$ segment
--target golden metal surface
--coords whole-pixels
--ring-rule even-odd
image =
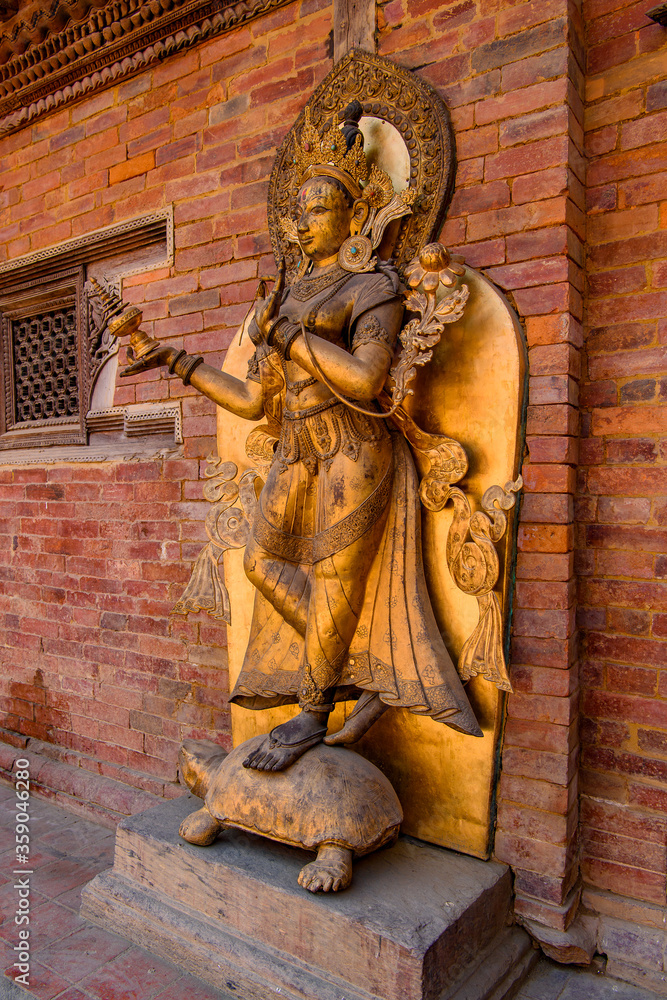
[[[217,745],[205,741],[185,740],[179,755],[179,766],[182,780],[196,795],[205,800],[204,806],[187,817],[181,825],[180,834],[188,842],[201,846],[209,845],[225,827],[232,827],[263,836],[275,841],[318,853],[317,859],[306,865],[299,875],[299,884],[310,891],[338,891],[348,887],[352,878],[352,861],[396,840],[402,818],[402,810],[395,791],[385,775],[363,756],[348,750],[318,745],[284,771],[269,775],[243,766],[244,756],[259,745],[263,737],[259,736],[238,747],[229,756]]]
[[[387,245],[381,244],[378,251],[383,260],[393,256],[400,273],[425,244],[437,236],[453,193],[455,166],[455,140],[447,109],[439,95],[416,74],[374,53],[354,50],[334,66],[307,102],[310,120],[318,130],[326,130],[353,96],[362,104],[363,112],[359,125],[367,141],[365,149],[369,166],[376,164],[391,176],[396,193],[402,193],[408,183],[420,194],[414,213],[394,221]],[[286,137],[277,153],[269,184],[268,225],[275,257],[288,256],[288,269],[296,266],[300,254],[285,245],[279,219],[291,213],[294,190],[293,163],[306,115],[304,108]]]
[[[483,277],[467,268],[464,280],[471,293],[463,319],[448,326],[430,364],[419,371],[406,409],[429,431],[436,431],[463,443],[470,463],[464,486],[474,508],[479,509],[486,488],[516,478],[519,464],[521,405],[525,364],[522,336],[517,320],[503,296]],[[416,837],[481,857],[488,856],[496,760],[502,721],[503,696],[491,682],[476,676],[465,687],[485,736],[474,740],[405,710],[393,709],[379,720],[356,748],[383,769],[396,789],[404,811],[403,829]],[[447,538],[453,515],[450,507],[438,512],[422,511],[424,553],[429,589],[438,624],[455,660],[478,621],[477,599],[460,591],[447,569]],[[234,684],[241,668],[249,634],[254,591],[243,570],[243,555],[238,550],[224,553],[225,581],[233,600],[232,626],[228,629],[230,684]],[[247,421],[221,410],[218,418],[220,452],[243,470],[251,466],[244,445],[251,426]],[[266,731],[296,712],[296,707],[250,712],[231,706],[234,745]],[[240,345],[236,337],[225,359],[224,370],[242,378],[254,347],[246,336]],[[510,584],[510,568],[501,550],[500,600],[505,615]],[[338,729],[352,704],[338,705],[330,718],[330,732]]]
[[[408,286],[406,323],[397,270],[384,262],[410,229],[393,226],[404,216],[425,212],[434,198],[432,149],[414,144],[424,169],[423,188],[397,196],[378,155],[368,176],[358,122],[365,108],[357,100],[345,107],[342,131],[330,126],[321,139],[306,115],[299,132],[285,140],[294,155],[282,166],[293,193],[286,200],[272,182],[269,207],[273,237],[277,204],[286,205],[278,279],[228,353],[223,372],[134,331],[131,344],[142,354],[123,375],[163,364],[221,407],[220,459],[204,494],[214,503],[207,519],[208,544],[197,563],[179,610],[204,609],[229,622],[231,700],[252,713],[232,711],[235,744],[259,732],[241,763],[254,772],[290,771],[320,742],[354,744],[390,778],[402,801],[407,833],[483,857],[488,855],[496,758],[502,722],[501,688],[510,690],[502,647],[502,619],[507,610],[509,559],[503,558],[515,495],[524,362],[520,329],[504,298],[482,277],[466,269],[438,243],[418,248],[418,258],[400,265]],[[230,601],[216,570],[219,551],[223,551]],[[386,66],[410,98],[412,81]],[[348,698],[357,700],[348,713],[333,704]],[[494,590],[502,566],[504,595]],[[250,434],[249,421],[266,421]],[[453,664],[457,658],[468,696]],[[299,715],[283,708],[298,702]],[[301,263],[288,248],[296,242]]]
[[[422,425],[457,439],[464,446],[470,462],[464,490],[477,510],[486,488],[515,478],[519,470],[520,427],[525,363],[522,334],[515,316],[502,295],[483,277],[468,269],[464,279],[471,293],[465,315],[459,322],[448,327],[430,365],[420,371],[407,410]],[[387,773],[397,789],[405,811],[404,829],[416,836],[481,857],[488,856],[497,750],[502,723],[503,696],[489,681],[477,677],[465,687],[484,733],[484,739],[473,741],[422,719],[385,716],[367,736],[365,747],[372,759],[382,757],[388,761]],[[447,570],[447,538],[453,515],[451,507],[439,512],[424,511],[422,517],[425,560],[430,593],[439,625],[451,654],[456,659],[477,622],[477,599],[460,591]],[[510,567],[506,559],[501,584],[503,613],[507,615],[507,595],[510,590]],[[401,754],[390,753],[397,745],[405,749]]]

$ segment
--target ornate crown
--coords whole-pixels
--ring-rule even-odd
[[[336,123],[321,135],[311,122],[309,106],[305,110],[305,121],[299,141],[295,147],[293,160],[295,167],[294,174],[297,187],[302,184],[311,168],[328,166],[334,168],[332,175],[338,177],[338,171],[342,171],[352,180],[353,184],[348,184],[354,197],[360,197],[361,185],[368,177],[368,167],[363,148],[363,135],[357,130],[352,145],[348,148],[347,129],[342,129]],[[312,176],[323,171],[312,171]],[[345,176],[339,178],[345,183]]]
[[[411,213],[417,191],[408,187],[399,194],[395,192],[390,176],[375,163],[369,171],[364,149],[364,138],[358,123],[364,112],[361,103],[355,99],[338,115],[342,125],[333,124],[321,134],[312,124],[309,105],[305,109],[305,118],[301,133],[293,145],[292,198],[305,181],[315,177],[330,176],[342,183],[354,199],[361,199],[368,203],[368,212],[362,228],[355,239],[364,238],[369,249],[364,259],[366,263],[363,270],[370,270],[376,265],[376,258],[370,259],[373,251],[379,247],[384,233],[390,222]],[[278,221],[284,243],[300,244],[295,220],[285,214]],[[357,247],[350,253],[358,253]]]

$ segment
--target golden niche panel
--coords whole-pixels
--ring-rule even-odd
[[[468,267],[463,280],[471,291],[465,314],[459,322],[449,325],[429,365],[420,370],[407,409],[424,429],[445,433],[463,444],[471,462],[464,486],[477,509],[488,486],[517,479],[521,459],[525,356],[522,330],[505,297],[484,277]],[[493,802],[499,757],[505,694],[480,675],[467,682],[466,690],[485,736],[476,740],[400,708],[385,713],[354,748],[376,764],[392,780],[404,810],[403,833],[485,859],[491,852]],[[447,567],[446,542],[452,517],[451,508],[438,512],[422,511],[423,548],[428,586],[438,624],[455,663],[477,620],[477,600],[457,588]],[[232,624],[228,628],[230,687],[235,684],[246,652],[255,592],[243,569],[243,550],[234,549],[223,554],[225,583],[232,600]],[[238,465],[240,475],[253,464],[245,452],[246,438],[255,425],[219,410],[218,419],[218,447],[220,455]],[[267,731],[298,711],[298,705],[251,713],[232,704],[232,728],[234,745]],[[506,627],[511,596],[514,525],[511,518],[500,555],[502,570],[497,587]],[[223,369],[243,378],[254,347],[248,338],[236,336],[228,352]],[[353,704],[339,704],[330,718],[330,730],[339,729]]]

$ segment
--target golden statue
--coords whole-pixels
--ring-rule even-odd
[[[220,406],[248,419],[267,420],[277,439],[275,455],[257,503],[245,555],[245,571],[257,590],[253,627],[244,667],[229,700],[250,710],[298,702],[302,712],[273,730],[245,764],[257,770],[283,770],[325,737],[329,744],[356,742],[388,705],[410,708],[471,735],[482,736],[455,668],[436,627],[424,579],[419,536],[418,484],[413,461],[401,430],[388,430],[386,416],[374,401],[384,390],[401,329],[404,309],[396,270],[372,256],[385,228],[370,225],[395,196],[389,178],[376,169],[369,178],[360,131],[350,124],[319,136],[312,126],[305,127],[295,177],[298,183],[297,219],[284,221],[302,249],[304,274],[285,289],[284,262],[271,295],[258,303],[248,332],[256,347],[245,383],[157,341],[137,364],[143,370],[163,364]],[[335,701],[356,696],[360,699],[342,731],[326,738],[327,720]],[[434,278],[449,266],[453,284],[458,266],[439,248],[432,251]],[[460,292],[449,314],[456,319],[465,296]],[[386,634],[387,629],[402,639],[399,650]]]
[[[488,490],[476,514],[458,483],[468,467],[465,451],[454,438],[420,429],[404,407],[418,369],[428,364],[446,325],[462,319],[469,293],[462,264],[439,244],[427,244],[400,275],[388,258],[420,192],[408,185],[398,194],[387,171],[367,162],[359,122],[365,110],[356,99],[323,129],[314,127],[307,112],[291,147],[289,211],[280,217],[281,244],[278,275],[271,295],[262,294],[243,330],[255,345],[244,380],[141,334],[137,309],[109,321],[112,333],[131,333],[129,376],[161,365],[235,416],[263,424],[249,436],[246,449],[258,466],[235,483],[236,465],[219,462],[211,470],[219,479],[209,498],[220,502],[208,530],[216,549],[203,552],[178,611],[201,609],[203,584],[215,595],[207,609],[229,622],[229,600],[214,568],[221,549],[245,546],[244,569],[255,590],[252,624],[243,664],[229,701],[253,711],[298,704],[300,711],[225,760],[219,750],[208,757],[190,746],[181,757],[183,778],[198,795],[209,791],[205,806],[182,825],[181,834],[194,843],[209,844],[226,823],[322,851],[322,861],[306,867],[299,881],[312,891],[345,888],[351,878],[351,857],[389,841],[399,829],[400,805],[387,801],[385,827],[370,821],[366,847],[356,842],[349,831],[362,820],[338,822],[338,834],[286,832],[284,822],[263,825],[246,814],[257,785],[246,785],[238,765],[253,772],[285,772],[321,743],[333,747],[357,743],[389,707],[403,708],[470,736],[483,736],[461,681],[481,674],[506,691],[509,687],[503,654],[500,604],[493,591],[500,569],[494,545],[502,538],[520,481]],[[480,619],[455,666],[436,623],[425,575],[421,543],[421,505],[435,512],[450,502],[456,509],[447,540],[447,562],[458,589],[477,598]],[[288,801],[319,768],[331,767],[330,752],[322,748],[273,788],[275,800]],[[329,716],[337,702],[357,701],[340,728],[328,732]],[[386,795],[372,766],[375,775],[366,774],[363,796]]]

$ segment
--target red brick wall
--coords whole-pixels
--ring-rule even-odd
[[[665,827],[667,808],[667,454],[667,88],[667,29],[649,21],[644,13],[651,4],[586,0],[584,7],[589,41],[586,120],[588,157],[588,284],[578,520],[579,616],[583,639],[582,816],[583,876],[590,889],[585,898],[593,908],[609,912],[608,892],[664,905],[666,880]],[[631,919],[653,921],[653,908],[634,908]],[[628,909],[615,902],[616,916],[627,916]]]
[[[228,733],[229,719],[224,704],[227,682],[224,629],[204,620],[168,616],[189,575],[189,564],[202,546],[202,506],[186,499],[198,475],[198,460],[184,459],[0,469],[1,527],[5,553],[1,574],[0,661],[2,665],[2,726],[11,732],[59,745],[96,759],[100,774],[123,778],[126,768],[169,781],[176,779],[175,762],[180,740],[187,735],[211,739],[218,732]],[[209,647],[223,645],[214,657]]]
[[[441,237],[506,290],[523,318],[529,351],[530,383],[512,651],[513,696],[509,698],[498,812],[497,856],[515,867],[518,916],[566,928],[578,902],[578,665],[575,629],[574,500],[578,446],[586,223],[584,160],[584,33],[578,5],[559,0],[510,4],[496,0],[391,0],[378,7],[378,51],[415,70],[439,90],[451,109],[458,151],[457,190]],[[629,871],[618,861],[618,807],[644,821],[663,807],[664,721],[657,668],[664,615],[659,612],[664,506],[645,497],[658,491],[660,453],[660,337],[664,337],[664,247],[665,205],[658,203],[665,152],[653,130],[665,128],[665,90],[657,81],[665,34],[647,24],[638,5],[592,0],[585,16],[589,31],[590,284],[583,456],[590,469],[581,484],[583,624],[590,629],[585,664],[585,763],[604,793],[584,797],[586,878],[606,888],[603,872]],[[213,407],[159,373],[118,386],[116,403],[181,398],[186,441],[184,461],[14,470],[2,484],[2,607],[12,684],[7,683],[8,728],[81,748],[88,760],[174,780],[176,747],[183,736],[225,727],[223,671],[210,658],[223,633],[205,621],[169,625],[167,612],[181,588],[201,536],[203,513],[195,460],[207,453],[214,435]],[[173,202],[177,237],[175,267],[125,281],[125,296],[143,307],[146,330],[217,363],[255,293],[257,277],[273,268],[266,231],[266,185],[275,147],[314,87],[330,68],[331,8],[322,0],[303,0],[171,59],[144,74],[48,117],[0,142],[2,164],[0,252],[8,258]],[[656,893],[657,860],[644,891]]]

